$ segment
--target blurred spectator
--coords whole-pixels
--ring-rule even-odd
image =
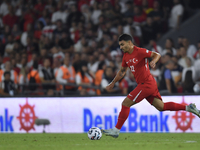
[[[10,78],[16,85],[18,81],[18,77],[17,72],[11,69],[12,68],[11,63],[12,62],[8,61],[4,63],[6,64],[5,65],[3,69],[2,67],[2,74],[1,72],[2,76],[0,78],[0,82],[3,81],[4,81],[4,75],[2,75],[6,72],[10,72]]]
[[[5,51],[4,56],[9,56],[9,54],[13,52],[14,44],[13,36],[11,34],[10,36],[9,34],[8,39],[5,46]]]
[[[75,79],[76,73],[74,68],[70,63],[70,57],[69,55],[65,55],[63,67],[62,65],[58,70],[58,72],[56,76],[56,80],[58,83],[63,85],[69,83],[75,84]],[[70,85],[66,85],[65,87],[64,85],[64,91],[65,89],[68,93],[67,94],[70,94],[70,93],[69,92],[71,91],[72,92],[71,94],[73,94],[75,93],[73,93],[76,90],[76,87]],[[63,89],[62,87],[61,89]]]
[[[88,5],[86,4],[85,4],[81,6],[81,11],[85,19],[85,21],[86,23],[90,21],[91,13]]]
[[[27,26],[30,26],[30,24],[33,24],[35,17],[30,5],[27,5],[23,13],[23,31],[30,31],[30,27]]]
[[[55,44],[53,43],[52,42],[48,36],[41,36],[38,44],[39,44],[39,48],[42,49],[47,49],[48,52],[53,46]],[[50,54],[49,53],[49,55],[50,55]]]
[[[40,21],[38,21],[36,25],[36,28],[34,32],[34,36],[36,39],[40,39],[41,35],[42,35],[43,23]]]
[[[95,74],[98,68],[99,63],[97,59],[96,61],[95,58],[93,55],[89,55],[89,56],[88,60],[89,59],[88,63],[88,67],[90,71],[94,74]]]
[[[3,96],[14,96],[16,93],[16,86],[12,80],[11,79],[11,75],[9,71],[5,71],[3,75],[4,77],[4,81],[2,82],[0,82],[0,95]]]
[[[27,46],[27,38],[29,37],[33,37],[33,33],[32,26],[31,24],[27,24],[27,30],[22,33],[21,38],[21,42],[23,46]]]
[[[133,17],[134,14],[132,5],[133,5],[131,1],[127,1],[125,4],[127,9],[123,14],[124,17]]]
[[[182,75],[183,91],[184,92],[189,92],[193,93],[194,92],[193,90],[194,84],[195,86],[196,76],[196,72],[194,66],[192,66],[192,63],[190,58],[188,57],[187,56],[186,61],[188,67],[183,69]]]
[[[52,67],[54,71],[54,75],[57,76],[58,70],[59,69],[61,65],[61,61],[59,60],[60,59],[55,57],[53,60],[53,64]]]
[[[160,6],[160,2],[158,0],[154,0],[153,5],[153,10],[150,12],[149,12],[148,16],[151,16],[152,17],[154,21],[158,20],[158,18],[162,18],[163,16],[163,12],[161,10]]]
[[[178,57],[174,56],[170,59],[172,59],[173,62],[174,60],[174,65],[175,63],[174,68],[171,73],[172,73],[172,75],[175,85],[177,88],[178,89],[182,88],[181,87],[181,83],[182,75],[183,67],[178,64]]]
[[[62,23],[66,23],[66,19],[68,15],[68,13],[66,9],[65,11],[62,1],[59,1],[57,5],[57,11],[52,14],[51,22],[55,24],[59,19],[60,21],[61,19]]]
[[[142,44],[141,38],[140,37],[136,35],[136,28],[135,27],[131,27],[130,30],[131,35],[134,41],[133,41],[136,46],[141,46]]]
[[[72,21],[75,21],[76,23],[80,22],[84,22],[85,17],[84,17],[82,13],[78,11],[76,5],[72,5],[71,7],[71,11],[67,18],[67,21],[66,22],[69,27],[71,26]]]
[[[195,45],[190,45],[188,39],[187,38],[183,38],[182,44],[184,48],[185,47],[187,54],[187,56],[191,58],[192,62],[194,61],[194,56],[197,51],[197,47],[196,49]]]
[[[23,68],[27,66],[27,54],[25,53],[16,53],[15,56],[16,64],[18,68]]]
[[[12,60],[11,58],[11,67],[12,65],[11,69],[15,71],[17,74],[18,75],[19,75],[20,69],[16,64],[16,61],[14,57]]]
[[[35,60],[33,64],[33,68],[30,72],[29,74],[28,72],[27,79],[27,80],[29,84],[29,90],[34,91],[38,88],[38,85],[36,85],[41,83],[41,82],[38,69],[38,64]]]
[[[99,61],[97,72],[96,70],[95,77],[95,81],[94,82],[96,86],[100,86],[104,72],[105,68],[106,70],[106,65],[104,61],[100,62]],[[101,92],[99,89],[96,91],[97,95],[100,95],[101,93]]]
[[[42,35],[46,36],[50,39],[54,38],[53,37],[53,32],[56,28],[57,26],[55,24],[51,24],[50,19],[51,18],[47,17],[45,18],[46,26],[43,27],[42,31]]]
[[[86,61],[82,61],[81,63],[80,70],[81,71],[76,74],[76,84],[80,86],[79,87],[78,89],[80,93],[80,95],[94,95],[96,93],[94,89],[85,87],[83,86],[90,86],[94,84],[94,75],[93,77],[89,70],[87,66],[87,62]]]
[[[159,65],[158,63],[158,66],[161,71],[165,68],[165,64],[170,60],[172,59],[172,54],[170,53],[166,53],[165,55],[161,56],[160,63]]]
[[[96,1],[93,5],[93,13],[91,15],[91,19],[93,23],[93,24],[97,25],[99,20],[100,19],[98,19],[102,12],[101,11],[102,5],[100,2],[99,5]]]
[[[193,88],[193,91],[196,93],[200,93],[200,83],[196,83]]]
[[[149,1],[151,0],[143,0],[142,3],[142,8],[144,12],[148,15],[152,10],[153,12],[152,4],[150,8],[149,6]],[[153,1],[154,1],[155,0],[153,0]]]
[[[44,5],[42,0],[37,0],[37,2],[34,7],[33,10],[33,11],[35,14],[37,18],[41,17],[43,11],[45,7],[45,5]]]
[[[1,48],[0,53],[1,57],[4,56],[5,47],[5,43],[4,45],[1,39],[0,40],[0,50]]]
[[[49,66],[51,65],[50,62],[49,58],[45,58],[43,62],[43,67],[39,72],[40,79],[42,84],[43,84],[43,89],[46,90],[47,94],[49,91],[50,90],[55,90],[55,84],[54,86],[55,82],[54,70]]]
[[[200,41],[198,41],[197,45],[197,49],[198,49],[194,55],[194,57],[193,55],[194,59],[196,59],[200,58]]]
[[[118,86],[117,88],[116,84],[113,89],[110,91],[106,91],[106,89],[105,89],[108,84],[113,80],[114,72],[113,68],[109,66],[107,66],[103,75],[101,83],[102,93],[103,94],[114,94],[119,93],[120,90]]]
[[[197,81],[200,81],[200,56],[196,61],[195,59],[194,66],[196,73],[197,77]],[[199,52],[200,55],[200,50],[198,50]]]
[[[0,10],[0,13],[1,17],[2,17],[8,14],[9,13],[9,9],[8,8],[10,5],[10,0],[4,0],[2,4],[1,2]]]
[[[63,31],[64,33],[64,29],[62,21],[60,20],[61,19],[57,20],[56,24],[57,28],[55,28],[55,30],[53,32],[53,38],[55,41],[57,37],[59,40],[62,36]]]
[[[156,39],[157,37],[156,29],[153,23],[153,21],[151,17],[147,17],[147,19],[146,23],[142,28],[142,32],[144,44],[145,45],[149,44],[149,41],[152,39]]]
[[[185,68],[189,67],[186,62],[187,57],[187,53],[185,47],[181,47],[180,49],[180,53],[181,57],[178,62],[178,64],[184,68]]]
[[[179,29],[180,27],[182,17],[184,12],[184,8],[180,2],[179,0],[173,0],[174,4],[173,9],[172,7],[171,12],[169,20],[169,27]]]
[[[183,46],[183,41],[184,37],[183,36],[179,36],[177,39],[177,42],[178,46],[177,47],[179,48]]]
[[[83,51],[83,47],[87,46],[87,42],[85,37],[83,37],[75,44],[74,45],[74,51],[77,52],[82,52]]]
[[[136,5],[134,7],[134,14],[133,21],[134,19],[134,24],[138,25],[142,25],[145,21],[146,19],[146,15],[142,10],[140,6]]]
[[[81,61],[81,54],[79,53],[75,53],[73,59],[72,63],[74,68],[76,72],[77,72],[81,71],[78,69],[80,69]]]
[[[159,89],[161,94],[165,94],[176,93],[177,91],[177,90],[174,83],[173,78],[171,74],[171,72],[174,68],[175,63],[171,60],[170,60],[165,64],[165,68],[161,74],[161,78],[159,86]]]
[[[73,53],[74,51],[74,45],[73,47],[74,43],[70,37],[69,33],[67,32],[62,32],[62,36],[60,40],[59,39],[59,43],[58,43],[60,47],[61,47],[63,52]]]
[[[28,72],[28,68],[26,67],[24,67],[20,69],[19,77],[18,80],[18,84],[20,85],[24,85],[22,84],[28,83],[26,76],[27,76]],[[24,86],[20,87],[20,90],[24,89],[23,88],[23,87]]]
[[[19,29],[18,24],[14,24],[11,32],[13,36],[17,39],[19,39],[21,35],[21,31]]]
[[[167,38],[165,44],[165,48],[162,53],[161,55],[165,55],[166,53],[170,53],[169,52],[173,55],[176,55],[177,53],[176,49],[174,47],[174,43],[172,39],[171,38]],[[170,51],[171,51],[172,52],[170,52]]]
[[[64,53],[63,53],[59,47],[55,47],[55,45],[52,49],[51,47],[51,52],[53,56],[53,58],[57,58],[61,61],[63,61],[65,57]]]
[[[18,18],[19,17],[15,16],[14,12],[14,8],[10,5],[8,6],[9,12],[9,13],[3,17],[3,24],[6,25],[7,25],[11,28],[14,27],[12,26],[18,22]]]
[[[150,45],[150,49],[149,47],[150,50],[158,53],[162,55],[163,51],[162,47],[158,45],[157,44],[155,40],[153,39],[152,39],[149,41]]]
[[[159,77],[161,74],[161,72],[159,68],[157,68],[157,65],[155,68],[151,68],[150,71],[150,72],[155,79],[158,84],[159,82]]]

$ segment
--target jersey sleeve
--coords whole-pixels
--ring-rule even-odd
[[[122,63],[122,67],[128,67],[125,60],[125,57],[123,55]]]
[[[139,50],[140,56],[144,57],[142,58],[147,58],[151,57],[151,55],[152,51],[150,51],[144,48],[140,48]]]

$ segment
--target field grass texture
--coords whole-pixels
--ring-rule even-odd
[[[48,134],[50,133],[42,134],[6,134],[2,133],[0,136],[0,150],[83,150],[125,150],[166,150],[200,150],[200,133],[121,133],[117,139],[103,135],[100,140],[95,141],[88,139],[87,135],[86,133],[82,134]]]

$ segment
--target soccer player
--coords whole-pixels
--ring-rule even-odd
[[[119,132],[127,118],[128,118],[131,106],[136,104],[143,100],[144,98],[159,111],[175,111],[184,110],[192,113],[200,117],[200,111],[196,108],[195,104],[185,105],[172,102],[170,102],[164,103],[158,90],[156,82],[154,78],[150,73],[149,66],[147,58],[152,58],[152,62],[151,60],[150,65],[153,69],[156,65],[156,64],[160,58],[161,57],[159,53],[149,51],[149,50],[142,48],[136,47],[132,42],[132,38],[130,35],[126,34],[122,34],[119,38],[119,42],[120,48],[124,53],[122,61],[122,65],[119,71],[115,77],[112,81],[106,88],[107,91],[111,91],[115,84],[115,83],[119,81],[125,74],[128,67],[129,67],[135,78],[138,85],[137,86],[134,90],[129,93],[122,103],[122,107],[118,117],[118,120],[116,126],[112,129],[106,130],[102,129],[102,132],[106,135],[116,138],[119,136]]]

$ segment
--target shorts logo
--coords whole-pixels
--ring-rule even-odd
[[[129,96],[133,97],[130,93]]]
[[[146,50],[146,53],[150,52],[148,51],[150,50]]]

